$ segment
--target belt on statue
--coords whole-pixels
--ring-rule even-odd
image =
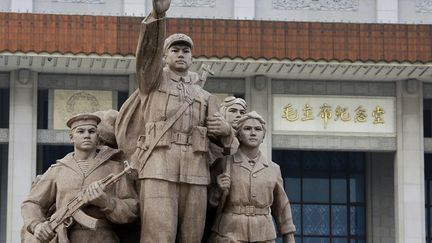
[[[178,132],[173,132],[172,135],[172,143],[178,144],[181,145],[191,145],[191,135],[186,133]]]
[[[231,213],[244,215],[249,216],[262,215],[266,215],[270,214],[270,208],[266,207],[267,208],[258,208],[254,206],[248,205],[250,206],[228,206],[224,209],[224,213]]]

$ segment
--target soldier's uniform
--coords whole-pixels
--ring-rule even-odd
[[[37,224],[46,220],[45,214],[53,204],[59,209],[66,205],[73,198],[77,196],[78,192],[87,187],[92,183],[105,177],[112,173],[116,174],[121,172],[124,168],[123,164],[109,159],[116,155],[121,151],[102,146],[94,160],[93,167],[90,167],[88,173],[84,174],[73,157],[73,152],[67,155],[49,168],[42,176],[40,180],[35,184],[26,200],[22,203],[22,214],[24,221],[24,228],[33,233],[34,228]],[[111,195],[115,206],[112,208],[100,208],[90,205],[84,207],[83,210],[88,215],[101,220],[101,227],[95,231],[85,228],[77,223],[73,224],[68,230],[69,239],[71,243],[98,242],[114,243],[118,241],[117,237],[113,231],[112,227],[112,223],[126,223],[131,222],[136,219],[138,212],[138,205],[137,196],[132,184],[126,177],[122,177],[119,182],[107,189],[107,193]]]
[[[139,170],[140,188],[140,203],[142,227],[141,234],[141,242],[149,242],[174,243],[177,237],[178,242],[191,243],[199,243],[202,237],[205,221],[207,198],[207,186],[210,182],[209,167],[207,155],[208,149],[207,129],[205,124],[208,114],[209,106],[214,106],[213,110],[217,110],[218,103],[210,104],[209,99],[211,95],[199,86],[199,77],[197,73],[190,72],[185,76],[179,76],[163,65],[162,57],[164,53],[165,31],[166,19],[158,19],[148,18],[143,21],[137,51],[137,77],[139,89],[135,91],[122,107],[116,122],[116,138],[120,148],[124,151]],[[150,145],[162,130],[168,120],[173,117],[185,102],[192,103],[174,124],[159,141],[153,151],[147,151]],[[176,34],[169,42],[181,41],[188,42],[192,45],[190,38],[181,34]],[[228,147],[231,143],[232,135],[221,139]],[[147,153],[151,153],[144,167],[142,159]]]
[[[216,177],[225,172],[227,160],[231,160],[231,169],[230,174],[231,184],[228,196],[220,215],[217,215],[217,218],[212,227],[213,234],[209,242],[216,243],[230,242],[234,243],[247,242],[257,242],[268,243],[275,242],[276,234],[272,219],[272,215],[281,234],[287,234],[292,233],[296,230],[292,220],[290,204],[283,187],[283,182],[279,166],[275,163],[267,159],[260,153],[256,159],[252,160],[247,157],[240,149],[234,155],[230,155],[216,161],[212,167],[212,184],[209,197],[209,201],[214,207],[218,205],[221,192],[217,186]]]

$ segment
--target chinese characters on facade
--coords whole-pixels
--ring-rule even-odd
[[[327,103],[324,103],[318,107],[314,107],[317,109],[316,111],[310,104],[306,104],[302,107],[300,112],[291,104],[289,103],[283,107],[282,112],[282,118],[286,119],[287,121],[292,122],[298,121],[305,122],[310,121],[316,119],[321,119],[323,122],[324,129],[327,129],[328,124],[331,122],[344,122],[365,123],[370,121],[376,125],[385,123],[384,115],[385,111],[381,106],[377,105],[374,110],[368,111],[361,105],[354,108],[345,107],[341,105],[337,105],[336,107],[333,107]]]

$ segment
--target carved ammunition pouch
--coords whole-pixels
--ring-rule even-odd
[[[143,170],[145,166],[150,155],[154,148],[164,146],[170,146],[171,142],[172,132],[171,134],[170,129],[173,125],[193,102],[193,100],[188,97],[185,97],[185,101],[182,105],[177,111],[175,115],[169,118],[165,121],[156,122],[152,124],[153,123],[148,123],[145,128],[146,132],[144,136],[140,135],[137,142],[137,149],[131,157],[132,161],[132,167],[137,169],[139,173]],[[157,129],[160,125],[161,129]]]
[[[208,149],[207,128],[202,126],[194,126],[192,130],[191,138],[192,150],[195,152],[206,152],[209,150]]]

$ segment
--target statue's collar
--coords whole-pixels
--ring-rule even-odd
[[[177,82],[192,83],[193,83],[191,72],[187,72],[189,73],[185,76],[182,76],[177,74],[171,70],[167,67],[166,66],[166,70],[168,74],[168,76],[172,81]]]

